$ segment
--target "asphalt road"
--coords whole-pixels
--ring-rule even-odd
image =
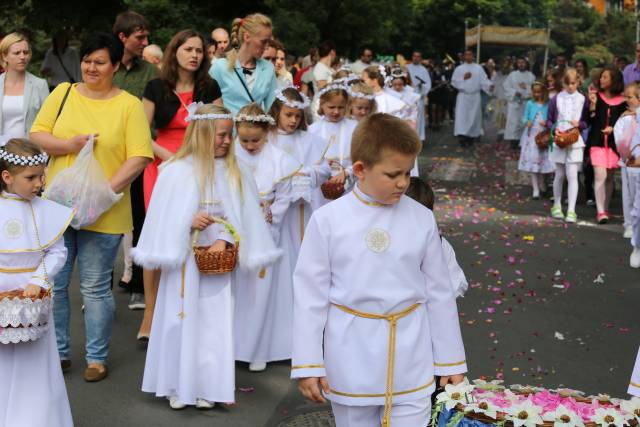
[[[469,292],[458,302],[471,378],[503,378],[506,383],[534,384],[552,388],[562,385],[593,393],[604,392],[624,398],[638,344],[637,304],[640,299],[640,271],[628,267],[629,241],[622,238],[620,195],[613,202],[613,222],[605,226],[595,225],[595,210],[583,204],[578,205],[579,224],[569,226],[548,217],[549,200],[531,201],[529,188],[520,184],[527,181],[516,172],[516,155],[503,144],[491,143],[489,137],[471,149],[460,149],[448,128],[439,133],[432,133],[420,159],[422,174],[428,173],[436,193],[436,213],[443,233],[453,245],[470,284]],[[331,426],[326,407],[305,403],[288,377],[288,363],[273,364],[263,373],[249,373],[246,364],[237,364],[237,404],[202,412],[191,407],[181,411],[172,411],[166,401],[140,391],[146,348],[135,339],[142,312],[130,312],[125,305],[129,296],[116,289],[117,312],[109,362],[110,376],[100,383],[88,384],[82,380],[84,334],[77,277],[71,291],[74,310],[72,315],[73,367],[65,376],[76,425],[85,427],[116,426]],[[321,411],[304,417],[294,417],[310,411]],[[120,276],[120,264],[115,275]]]

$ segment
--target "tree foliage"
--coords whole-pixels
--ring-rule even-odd
[[[629,12],[614,12],[603,18],[581,0],[318,0],[311,2],[301,2],[297,0],[271,0],[232,2],[201,0],[184,0],[179,2],[168,0],[67,0],[53,4],[47,0],[3,0],[3,6],[0,10],[0,29],[6,32],[18,28],[29,28],[35,37],[36,53],[39,46],[48,45],[47,37],[60,28],[68,28],[79,38],[83,32],[98,30],[109,31],[116,13],[129,9],[136,10],[148,18],[152,26],[152,40],[161,45],[165,45],[174,33],[184,28],[194,28],[207,35],[217,26],[229,27],[232,19],[257,11],[265,13],[272,17],[274,24],[274,34],[283,41],[292,54],[306,54],[308,48],[327,38],[335,42],[341,55],[355,57],[362,46],[370,46],[379,54],[410,53],[412,49],[420,49],[426,54],[440,58],[446,53],[453,55],[463,49],[465,19],[471,28],[478,24],[478,16],[482,15],[482,23],[512,26],[546,27],[548,20],[552,22],[552,52],[564,52],[572,56],[578,49],[597,52],[601,48],[589,49],[597,44],[615,55],[632,53],[635,36],[635,17]]]

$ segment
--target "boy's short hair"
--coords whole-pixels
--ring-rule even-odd
[[[433,210],[435,201],[435,195],[433,190],[431,186],[425,181],[418,177],[411,177],[409,186],[406,191],[406,195],[431,210]]]
[[[381,161],[383,149],[397,152],[408,155],[417,155],[421,149],[421,143],[418,135],[405,121],[385,113],[376,113],[364,119],[359,123],[354,131],[352,138],[351,151],[351,158],[352,162],[360,161],[369,167],[373,166]]]

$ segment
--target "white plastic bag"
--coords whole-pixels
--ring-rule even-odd
[[[45,198],[76,209],[76,214],[71,223],[72,227],[77,230],[92,224],[105,212],[113,206],[124,194],[114,194],[100,164],[93,154],[94,139],[92,135],[87,143],[79,153],[73,164],[68,168],[60,172],[46,188],[44,194]]]

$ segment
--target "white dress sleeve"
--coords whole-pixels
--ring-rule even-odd
[[[329,245],[326,239],[327,230],[323,231],[314,213],[310,219],[301,248],[293,279],[294,283],[294,318],[293,325],[292,378],[311,377],[322,377],[326,376],[323,353],[323,341],[324,331],[330,305],[329,295],[331,280]]]
[[[41,262],[28,283],[36,285],[46,290],[53,284],[53,277],[61,270],[65,263],[67,255],[67,250],[64,244],[64,238],[60,238],[52,245],[45,250],[44,260],[44,264]]]
[[[459,319],[455,298],[449,276],[436,223],[433,214],[429,214],[429,235],[426,252],[423,258],[421,269],[425,279],[427,299],[426,303],[434,357],[434,371],[436,375],[443,376],[466,373],[467,369],[464,347],[460,330]]]
[[[447,265],[451,281],[453,291],[455,296],[459,297],[464,295],[468,288],[468,283],[464,273],[457,261],[455,251],[449,242],[442,236],[441,240],[443,251]]]

